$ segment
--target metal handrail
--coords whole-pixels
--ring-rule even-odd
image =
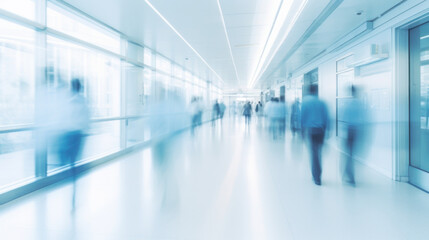
[[[0,134],[15,132],[26,131],[30,131],[35,129],[35,125],[33,124],[23,124],[19,125],[15,125],[7,127],[4,127],[0,128]]]
[[[14,125],[0,128],[0,134],[10,133],[14,132],[29,131],[35,130],[38,128],[36,124],[22,124],[18,125]],[[93,123],[101,122],[114,121],[121,120],[136,119],[148,117],[148,115],[143,115],[141,116],[135,116],[119,117],[101,118],[91,119],[90,122]]]
[[[5,127],[0,127],[0,134],[11,133],[15,132],[30,131],[36,130],[38,128],[36,124],[20,124],[18,125],[13,125]],[[134,120],[139,119],[148,118],[152,116],[159,115],[157,114],[145,114],[143,115],[137,115],[129,116],[117,117],[99,118],[91,119],[90,122],[93,123],[105,122],[114,121],[125,120],[129,120],[133,119]],[[181,113],[168,114],[170,116],[175,115],[186,114],[185,112],[181,112]],[[212,110],[204,110],[204,112],[208,112]],[[160,115],[166,115],[166,114],[158,114]]]

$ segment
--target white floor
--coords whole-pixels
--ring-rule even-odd
[[[272,141],[263,126],[254,121],[248,130],[244,127],[244,119],[225,119],[221,127],[219,123],[214,127],[207,123],[192,136],[188,133],[181,134],[162,145],[131,154],[81,175],[75,184],[69,180],[53,185],[0,207],[0,239],[89,239],[310,239],[429,239],[429,194],[406,183],[395,182],[372,170],[362,166],[357,167],[357,187],[342,184],[338,169],[339,153],[325,145],[322,183],[320,187],[312,183],[306,146],[297,138],[293,138],[288,134],[285,140]],[[72,200],[74,185],[76,202],[73,208]]]

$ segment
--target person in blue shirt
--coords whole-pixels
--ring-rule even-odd
[[[243,110],[243,114],[245,117],[245,122],[246,126],[249,126],[252,112],[252,107],[250,101],[249,101],[244,105]]]
[[[317,97],[317,85],[309,85],[309,96],[304,97],[301,110],[301,125],[304,131],[304,136],[308,137],[310,143],[311,165],[311,169],[314,183],[317,185],[321,185],[321,150],[323,145],[325,134],[328,128],[328,110],[326,104]]]

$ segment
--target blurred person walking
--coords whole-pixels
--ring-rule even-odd
[[[298,98],[297,97],[291,107],[291,114],[290,125],[293,136],[295,136],[296,132],[298,132],[300,128],[301,116],[301,108],[300,103]]]
[[[83,147],[83,143],[85,132],[89,127],[89,109],[87,105],[86,100],[81,93],[82,89],[82,85],[79,79],[76,78],[71,80],[71,93],[68,98],[64,103],[61,110],[61,116],[56,120],[60,120],[55,124],[59,124],[60,128],[60,135],[58,136],[56,144],[57,154],[61,162],[70,164],[72,172],[73,182],[72,207],[72,212],[74,212],[76,203],[76,170],[75,165]]]
[[[278,129],[280,138],[284,138],[285,137],[286,127],[286,119],[287,111],[286,107],[285,100],[284,96],[281,96],[279,101],[276,107],[276,116],[278,123]]]
[[[245,117],[245,122],[246,126],[249,126],[252,112],[252,107],[250,101],[248,101],[243,107],[243,114]]]
[[[311,163],[311,169],[314,183],[317,185],[321,185],[321,174],[322,170],[321,165],[321,151],[323,144],[326,132],[328,128],[328,110],[326,104],[318,98],[317,93],[317,85],[309,85],[309,95],[304,98],[302,106],[301,124],[304,131],[304,135],[308,137],[310,145]]]
[[[58,124],[62,125],[62,133],[59,137],[57,142],[58,146],[58,154],[61,161],[70,163],[73,168],[78,157],[83,145],[83,139],[86,131],[89,127],[89,110],[85,98],[81,94],[82,86],[79,79],[76,78],[71,81],[71,94],[65,106],[63,106],[63,116],[61,116],[61,120]]]
[[[280,137],[284,137],[285,133],[285,127],[286,111],[286,107],[284,103],[280,102],[278,98],[272,98],[272,101],[268,102],[266,108],[266,114],[269,120],[269,131],[273,138],[275,140]]]
[[[223,119],[226,108],[226,106],[222,101],[219,105],[219,111],[221,121]]]
[[[202,107],[197,97],[193,97],[191,101],[190,109],[191,111],[191,119],[192,123],[191,130],[191,134],[194,135],[195,128],[201,124],[201,120],[200,120],[202,113]]]
[[[264,109],[263,111],[263,106],[261,102],[259,100],[257,104],[255,107],[255,111],[258,117],[262,116]]]
[[[344,145],[346,150],[343,169],[343,181],[350,184],[355,185],[355,177],[354,162],[353,157],[355,156],[357,149],[357,145],[362,141],[365,134],[365,130],[364,128],[367,114],[363,102],[360,98],[360,93],[359,89],[355,86],[351,86],[350,91],[352,98],[347,101],[344,107],[344,120],[346,124],[346,137],[344,141]]]
[[[216,100],[214,105],[213,106],[213,113],[212,111],[213,116],[212,121],[212,125],[215,126],[217,118],[218,119],[220,115],[220,106],[217,100]]]
[[[235,102],[231,102],[233,103],[229,105],[229,115],[235,118],[236,112],[236,102],[234,101]]]
[[[272,97],[269,102],[268,101],[264,109],[265,114],[269,121],[268,129],[270,133],[274,140],[277,138],[275,129],[276,129],[275,123],[276,125],[276,123],[273,117],[274,113],[275,103],[276,105],[277,99],[273,97]]]

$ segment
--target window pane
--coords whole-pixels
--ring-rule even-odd
[[[186,81],[189,81],[193,83],[193,78],[192,73],[188,72],[190,71],[185,71],[185,76],[184,76]]]
[[[152,85],[154,73],[153,71],[147,68],[145,68],[144,71],[144,104],[147,105],[151,95],[155,93],[153,93]]]
[[[93,123],[90,130],[88,135],[85,140],[85,146],[82,153],[82,159],[94,158],[95,157],[115,152],[120,150],[120,121],[111,121],[107,122],[103,122]]]
[[[118,35],[111,32],[97,25],[91,21],[78,16],[57,6],[53,4],[49,4],[47,11],[47,26],[56,30],[67,34],[95,45],[106,49],[116,53],[120,54],[120,38]]]
[[[82,149],[80,151],[80,156],[77,162],[82,161],[87,161],[95,159],[100,157],[104,155],[110,154],[120,150],[120,122],[118,119],[117,121],[99,122],[93,123],[88,131],[88,135],[83,139]],[[48,145],[50,146],[48,158],[48,170],[51,171],[66,168],[71,164],[67,160],[61,159],[56,148],[61,146],[57,145],[56,147],[57,140],[53,138],[53,142]]]
[[[34,143],[31,132],[13,132],[15,133],[0,134],[0,188],[17,182],[18,181],[33,177],[35,172],[34,147]]]
[[[48,39],[48,51],[47,56],[49,85],[56,86],[63,84],[68,84],[72,78],[78,77],[82,80],[84,87],[84,94],[87,99],[92,118],[120,116],[120,60],[103,54],[93,50],[77,45],[49,36]]]
[[[122,67],[123,71],[123,81],[125,81],[126,95],[126,112],[125,110],[127,116],[132,116],[139,115],[143,114],[144,106],[144,93],[145,89],[144,80],[144,72],[143,68],[132,65],[124,62]]]
[[[183,70],[180,66],[176,65],[174,65],[173,70],[173,76],[177,78],[182,79],[183,77]]]
[[[160,93],[160,91],[164,91],[166,94],[170,88],[170,76],[165,75],[160,72],[156,72],[156,79],[157,93]]]
[[[11,12],[15,14],[31,20],[35,20],[35,0],[0,0],[0,9],[2,9]]]
[[[125,55],[129,58],[140,63],[144,63],[144,53],[143,48],[137,45],[130,42],[127,42],[126,46],[126,50]]]
[[[0,109],[0,126],[27,123],[32,123],[34,118],[35,77],[35,58],[34,54],[35,48],[35,31],[28,29],[16,24],[0,19]]]
[[[144,64],[149,65],[147,66],[151,66],[153,65],[152,62],[152,53],[150,49],[146,48],[144,48]]]
[[[160,56],[157,56],[156,59],[156,69],[159,70],[160,70],[167,74],[170,74],[171,70],[171,65],[170,61]]]

